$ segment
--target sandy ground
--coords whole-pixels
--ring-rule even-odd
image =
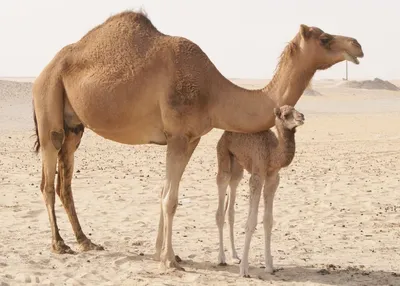
[[[181,185],[180,202],[174,222],[173,233],[174,249],[184,261],[186,272],[160,271],[158,262],[152,261],[159,215],[159,197],[164,175],[165,147],[151,146],[127,146],[108,141],[90,131],[86,131],[77,154],[73,188],[77,210],[83,228],[92,240],[105,246],[106,251],[81,253],[74,255],[55,255],[50,252],[51,235],[46,211],[39,188],[40,178],[40,158],[31,152],[33,128],[29,88],[18,92],[0,90],[0,285],[23,285],[28,282],[42,285],[290,285],[400,285],[400,92],[339,88],[335,80],[314,81],[313,88],[323,96],[303,96],[296,107],[306,115],[306,124],[297,131],[297,153],[291,166],[281,172],[281,183],[275,199],[275,223],[272,236],[272,252],[277,272],[273,275],[263,274],[263,253],[262,204],[260,208],[259,224],[253,238],[250,251],[250,279],[238,278],[239,266],[231,263],[228,233],[225,226],[225,242],[229,267],[217,267],[218,241],[215,214],[217,203],[215,145],[222,131],[216,129],[203,137],[186,170]],[[237,193],[236,240],[238,251],[241,256],[244,240],[244,227],[248,206],[247,173]],[[61,235],[73,249],[77,247],[69,222],[58,199],[56,207]],[[260,83],[241,80],[238,84],[249,87],[258,87]]]

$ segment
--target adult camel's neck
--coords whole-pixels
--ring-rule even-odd
[[[310,82],[316,71],[316,68],[313,68],[311,59],[309,62],[306,58],[302,57],[302,52],[297,48],[293,56],[285,59],[282,59],[273,78],[266,87],[262,88],[263,93],[274,101],[278,106],[289,105],[294,106],[298,101]]]
[[[234,132],[247,133],[257,132],[269,129],[275,125],[275,117],[273,112],[273,108],[282,106],[287,104],[294,106],[302,95],[316,71],[311,59],[307,59],[303,54],[298,44],[299,38],[296,36],[286,47],[282,53],[276,72],[273,78],[267,86],[259,90],[250,90],[239,87],[235,85],[221,75],[219,79],[213,82],[211,92],[213,99],[210,109],[213,127]]]
[[[275,102],[260,90],[249,90],[236,86],[225,78],[226,82],[217,89],[212,92],[212,104],[210,104],[210,113],[212,120],[212,127],[233,132],[246,133],[252,133],[268,129],[273,126],[274,118],[273,108],[276,106]]]

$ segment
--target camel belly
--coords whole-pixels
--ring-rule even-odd
[[[121,106],[118,113],[109,113],[110,109],[105,110],[101,109],[96,110],[96,106],[91,107],[90,112],[84,112],[83,116],[79,117],[67,99],[64,101],[64,121],[68,127],[73,128],[81,124],[104,138],[120,143],[133,145],[142,144],[151,144],[166,145],[166,139],[159,109],[156,109],[144,115],[139,112],[135,112],[135,109],[128,106]]]
[[[133,145],[145,144],[149,144],[166,145],[167,143],[165,135],[163,131],[159,126],[149,125],[133,125],[128,128],[119,130],[113,130],[113,131],[101,129],[90,128],[90,125],[88,128],[92,130],[93,132],[106,139],[114,141],[119,143]]]
[[[139,116],[133,112],[131,112],[130,116],[126,116],[113,119],[114,118],[105,118],[102,120],[97,119],[94,121],[83,121],[83,124],[97,134],[107,139],[120,143],[133,145],[142,144],[150,144],[152,143],[162,145],[166,145],[166,137],[165,137],[163,124],[161,119],[161,115],[159,111],[156,111],[149,113],[145,116]]]

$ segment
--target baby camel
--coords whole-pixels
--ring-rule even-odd
[[[274,195],[279,183],[279,170],[292,162],[295,152],[295,136],[296,128],[304,123],[304,115],[296,110],[291,106],[287,105],[274,109],[277,137],[271,130],[255,133],[235,133],[225,131],[217,145],[218,167],[217,183],[219,195],[216,216],[216,221],[219,232],[219,265],[226,265],[223,243],[223,227],[225,214],[228,210],[230,237],[233,258],[239,259],[235,250],[233,229],[234,219],[234,209],[237,187],[243,176],[243,170],[246,169],[251,175],[249,183],[250,189],[250,201],[248,217],[245,230],[245,242],[243,256],[240,265],[240,276],[249,277],[248,270],[248,257],[251,238],[257,224],[258,209],[262,186],[264,185],[264,214],[265,256],[265,271],[269,273],[273,272],[273,266],[270,245],[271,239],[273,203]],[[225,194],[229,184],[230,192],[224,209]]]

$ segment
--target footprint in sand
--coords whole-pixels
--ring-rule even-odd
[[[28,274],[22,273],[18,273],[15,277],[15,281],[17,281],[19,283],[40,283],[40,281],[39,277],[36,277]]]
[[[129,263],[129,262],[134,260],[134,257],[132,256],[125,256],[127,257],[120,258],[114,261],[114,265],[118,267],[119,268],[125,268],[129,267]],[[126,265],[127,263],[128,265]]]
[[[66,280],[64,285],[71,286],[76,286],[85,285],[85,284],[81,282],[76,279],[72,278],[70,278]]]
[[[45,209],[38,209],[36,210],[31,210],[27,211],[25,215],[22,216],[22,218],[34,218],[38,217],[41,213],[45,211]]]

